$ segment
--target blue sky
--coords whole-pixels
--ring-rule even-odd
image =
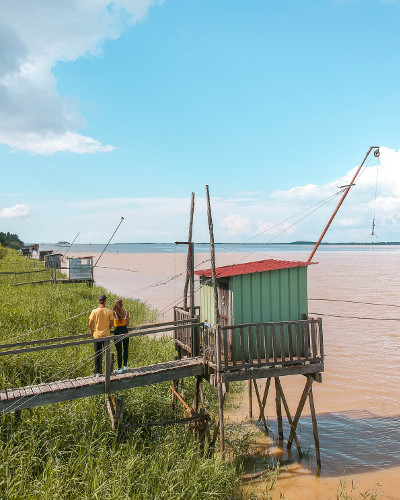
[[[23,240],[33,242],[71,240],[79,232],[79,242],[106,242],[122,216],[126,218],[115,240],[120,242],[171,241],[186,238],[191,191],[196,193],[195,240],[208,241],[203,186],[210,185],[217,241],[273,241],[316,240],[339,198],[338,197],[302,221],[292,216],[338,192],[337,186],[349,181],[349,172],[361,162],[370,145],[382,146],[379,167],[373,157],[327,235],[326,241],[370,241],[371,223],[375,212],[377,241],[400,241],[400,47],[400,3],[396,0],[314,0],[292,1],[180,0],[105,0],[87,1],[3,0],[0,7],[0,231],[17,232]]]

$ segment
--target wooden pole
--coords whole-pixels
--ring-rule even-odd
[[[188,240],[189,246],[188,244],[187,266],[187,270],[184,288],[184,308],[186,311],[188,304],[188,293],[189,283],[191,280],[191,273],[190,275],[191,267],[191,247],[192,237],[193,221],[195,201],[195,195],[192,191],[191,197],[190,218],[188,236]]]
[[[276,382],[276,386],[278,389],[280,393],[282,402],[287,416],[290,427],[291,429],[293,425],[293,421],[290,412],[283,390],[279,377],[278,376],[275,380]],[[294,438],[298,452],[300,457],[302,457],[302,453],[299,441],[297,435],[296,431],[294,434]]]
[[[307,381],[304,388],[294,419],[291,428],[291,432],[287,444],[287,448],[291,447],[294,436],[296,432],[297,426],[303,409],[313,382],[313,377],[310,375],[307,376]]]
[[[312,259],[316,251],[327,231],[335,216],[347,195],[354,183],[361,169],[370,153],[374,149],[378,149],[378,147],[370,147],[363,160],[360,166],[359,166],[350,183],[345,190],[344,193],[337,206],[321,235],[318,241],[314,247],[307,261],[307,262],[311,262]]]
[[[224,399],[224,394],[222,384],[223,384],[221,366],[221,332],[219,326],[220,318],[219,318],[218,295],[215,260],[215,253],[213,227],[209,190],[208,185],[206,185],[207,211],[209,228],[210,240],[211,268],[212,266],[212,283],[214,291],[214,320],[216,327],[216,339],[217,361],[217,380],[218,390],[219,410],[220,444],[222,456],[224,456],[225,447],[224,438],[224,413],[223,409]]]
[[[309,401],[311,413],[313,427],[313,431],[315,446],[316,456],[317,466],[319,470],[321,467],[321,462],[320,449],[317,422],[315,410],[313,397],[312,386],[310,387],[309,396]]]
[[[253,418],[252,405],[252,383],[251,379],[249,380],[248,381],[248,401],[249,415],[249,419],[251,419]]]
[[[277,381],[277,377],[275,377],[275,387],[276,393],[275,398],[276,406],[276,410],[278,425],[278,429],[279,441],[282,441],[284,436],[283,435],[283,424],[282,413],[281,396],[278,385]]]
[[[106,394],[110,392],[110,386],[111,366],[111,357],[110,340],[106,340],[104,345],[105,347],[105,392]]]

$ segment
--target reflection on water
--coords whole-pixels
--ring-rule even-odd
[[[365,410],[357,411],[353,411],[318,415],[318,425],[323,463],[321,475],[327,477],[362,473],[400,466],[399,444],[400,440],[400,416],[394,417],[377,417]],[[302,462],[305,467],[315,473],[317,472],[313,444],[313,433],[311,417],[303,417],[298,430],[298,437],[306,458],[300,461],[294,444],[291,453],[284,447],[280,449],[277,434],[277,428],[276,421],[270,420],[271,430],[269,434],[269,439],[264,438],[258,439],[259,452],[270,455],[272,465],[278,458],[281,465],[296,462]],[[248,462],[247,472],[256,473],[265,469],[265,462],[258,460]],[[284,425],[284,434],[287,439],[290,431],[287,421]]]

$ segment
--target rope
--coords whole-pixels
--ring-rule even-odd
[[[400,305],[390,304],[386,304],[370,302],[358,301],[351,300],[337,299],[332,299],[320,298],[314,299],[310,298],[307,300],[312,301],[320,301],[341,302],[352,303],[356,304],[369,305],[379,306],[390,307],[400,308]]]
[[[349,316],[339,315],[311,312],[308,314],[312,314],[318,316],[324,316],[340,318],[351,319],[365,320],[384,321],[400,321],[400,318],[381,318],[369,317]]]

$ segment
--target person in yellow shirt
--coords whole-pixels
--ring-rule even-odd
[[[110,330],[114,323],[113,313],[110,309],[106,308],[106,296],[102,294],[98,298],[99,307],[93,310],[90,315],[89,322],[89,328],[94,338],[101,338],[110,336]],[[95,376],[102,374],[102,353],[104,346],[104,342],[94,342],[95,360]]]

